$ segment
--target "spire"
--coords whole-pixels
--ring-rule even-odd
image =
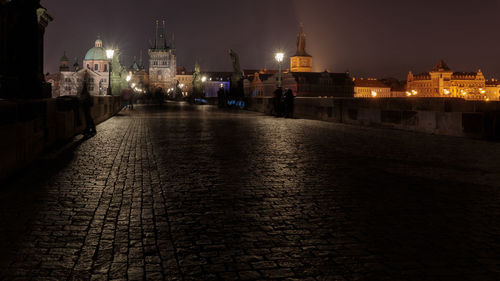
[[[449,71],[451,70],[448,66],[444,61],[445,60],[441,59],[440,60],[435,66],[435,67],[431,70],[436,72],[445,71]]]
[[[69,60],[66,55],[66,53],[64,50],[63,55],[60,60],[62,62],[68,62]]]
[[[175,46],[175,35],[176,34],[172,33],[171,46],[171,47],[174,51],[176,49]]]
[[[143,59],[142,50],[140,50],[139,66],[140,69],[143,69],[144,68],[143,63]]]
[[[166,24],[165,20],[163,20],[161,25],[160,25],[158,20],[157,19],[156,24],[155,40],[155,44],[154,48],[157,49],[166,49],[167,45],[166,46],[166,41],[165,34]]]
[[[158,37],[159,31],[159,20],[156,20],[155,33],[155,37],[154,46],[152,47],[157,48],[158,44],[158,39],[159,35]]]
[[[303,23],[300,23],[300,29],[299,33],[297,37],[297,51],[296,56],[310,56],[306,51],[306,36],[303,30]]]
[[[78,57],[75,57],[73,66],[73,70],[74,72],[78,71],[79,68]]]

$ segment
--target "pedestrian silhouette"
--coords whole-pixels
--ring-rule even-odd
[[[294,98],[293,91],[290,89],[288,89],[285,94],[284,97],[284,117],[287,118],[293,118],[294,102]]]
[[[219,108],[223,108],[226,107],[227,104],[226,97],[225,89],[222,87],[221,86],[217,93],[218,97],[218,104]]]
[[[80,100],[82,107],[83,112],[85,117],[86,127],[83,133],[84,137],[90,137],[96,134],[96,127],[93,119],[91,115],[91,108],[93,105],[93,100],[88,90],[87,83],[87,79],[84,79],[83,87],[81,92],[80,95]]]
[[[274,101],[273,99],[274,107],[274,112],[277,117],[281,117],[283,112],[282,111],[282,103],[283,91],[281,87],[278,87],[274,92]]]

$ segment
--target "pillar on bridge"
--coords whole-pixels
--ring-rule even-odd
[[[40,0],[0,0],[0,99],[21,99],[44,98],[51,96],[51,91],[50,84],[46,83],[44,79],[43,68],[44,65],[43,60],[44,32],[49,22],[54,20],[40,4]]]

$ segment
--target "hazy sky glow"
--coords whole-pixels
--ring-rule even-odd
[[[315,71],[343,72],[349,70],[354,77],[405,77],[409,69],[418,72],[427,71],[442,57],[454,71],[475,71],[480,67],[487,77],[500,78],[499,48],[500,0],[457,1],[449,0],[436,1],[432,0],[409,1],[393,0],[366,1],[308,0],[259,0],[247,1],[225,0],[195,0],[189,1],[167,0],[94,0],[78,1],[42,0],[41,2],[55,18],[46,31],[46,71],[55,72],[64,50],[69,58],[80,57],[80,62],[99,34],[105,46],[114,45],[122,50],[124,63],[128,66],[141,49],[146,62],[149,43],[153,38],[154,24],[155,19],[166,19],[168,34],[175,33],[178,60],[178,64],[192,70],[196,60],[200,61],[203,70],[230,70],[231,64],[227,51],[231,47],[239,53],[243,69],[276,68],[272,53],[280,49],[293,56],[299,23],[303,21],[307,38],[307,50],[314,58]]]

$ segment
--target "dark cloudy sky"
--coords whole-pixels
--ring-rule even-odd
[[[276,68],[273,59],[273,52],[283,48],[289,56],[294,53],[299,23],[303,21],[307,37],[307,50],[314,58],[315,71],[343,72],[348,70],[356,77],[384,77],[391,76],[404,78],[409,70],[420,72],[429,70],[440,58],[444,58],[454,71],[475,71],[480,67],[487,77],[500,77],[500,0],[459,1],[455,0],[424,0],[414,1],[392,0],[363,1],[357,0],[253,0],[249,1],[227,0],[40,0],[55,18],[48,28],[46,35],[46,70],[52,72],[57,71],[58,61],[65,50],[68,57],[83,57],[98,35],[103,39],[105,46],[112,45],[122,49],[124,63],[130,65],[133,57],[142,49],[146,60],[149,41],[153,39],[154,19],[166,19],[168,34],[175,33],[179,64],[191,70],[198,59],[204,70],[230,70],[231,64],[227,52],[230,47],[239,52],[242,68]]]

